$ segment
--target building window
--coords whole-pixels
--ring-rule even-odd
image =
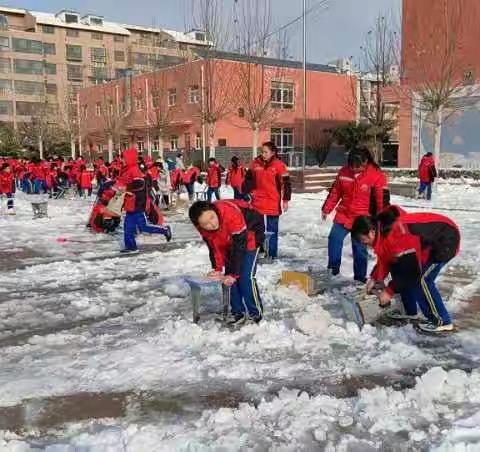
[[[78,23],[79,19],[79,16],[76,14],[70,14],[66,13],[65,16],[65,23]]]
[[[43,43],[40,41],[30,40],[26,39],[12,38],[12,47],[15,52],[38,54],[40,55],[43,54]]]
[[[99,26],[103,26],[103,19],[100,17],[90,17],[90,25]]]
[[[5,49],[9,49],[10,45],[9,44],[9,38],[4,36],[0,36],[0,49],[5,50]]]
[[[281,153],[293,152],[294,146],[293,142],[294,136],[293,128],[271,128],[271,141],[275,143]]]
[[[8,58],[0,58],[0,73],[9,73],[11,72],[11,68],[10,59]]]
[[[114,38],[114,42],[123,43],[124,41],[124,36],[115,35]]]
[[[74,29],[67,29],[66,32],[66,36],[69,37],[78,38],[79,36],[79,31]]]
[[[56,64],[50,63],[45,63],[45,73],[49,75],[56,75],[57,71],[56,70]]]
[[[126,111],[126,104],[124,100],[120,103],[120,113],[124,114]]]
[[[171,150],[177,150],[178,148],[178,136],[174,135],[173,134],[170,138],[170,146]]]
[[[80,65],[76,65],[68,64],[67,67],[67,77],[69,81],[76,81],[83,80],[83,73],[82,66]]]
[[[53,34],[55,33],[55,29],[54,26],[48,25],[43,25],[42,28],[42,32],[45,34]]]
[[[8,30],[9,28],[8,18],[5,15],[1,14],[0,15],[0,30]]]
[[[158,138],[154,140],[153,145],[153,150],[161,150],[159,149],[160,147],[160,141]]]
[[[124,62],[125,60],[125,52],[123,51],[115,51],[114,54],[114,58],[116,62]]]
[[[143,104],[143,99],[140,97],[136,97],[135,100],[135,109],[138,111],[143,110],[144,105]]]
[[[100,82],[101,82],[108,79],[108,72],[107,67],[103,66],[93,66],[92,68],[91,66],[92,78],[93,78]]]
[[[244,118],[245,116],[245,109],[242,107],[238,109],[238,115],[240,118]]]
[[[55,55],[56,53],[56,51],[55,44],[51,43],[43,43],[43,48],[44,54],[49,55]]]
[[[20,116],[33,116],[37,114],[39,114],[44,111],[45,104],[36,102],[16,102],[16,114]]]
[[[168,90],[168,106],[171,107],[175,106],[177,102],[177,90],[174,88]]]
[[[188,99],[190,104],[196,104],[200,103],[200,90],[197,84],[189,88],[189,94]]]
[[[78,45],[73,45],[67,44],[66,47],[66,57],[68,61],[82,61],[82,46]]]
[[[198,41],[205,41],[205,34],[200,32],[196,32],[195,35],[195,39]]]
[[[83,107],[83,116],[86,120],[88,117],[88,107],[89,106],[85,105]]]
[[[186,150],[190,150],[191,146],[191,142],[190,133],[185,133],[184,136],[184,147]]]
[[[218,140],[218,146],[221,147],[226,147],[227,145],[227,140],[223,138],[219,139]]]
[[[127,74],[126,71],[128,70],[124,69],[117,69],[119,68],[115,69],[115,78],[118,79],[125,78]]]
[[[106,49],[102,47],[100,48],[91,48],[91,61],[97,63],[106,63]]]
[[[15,59],[14,62],[14,69],[15,73],[25,74],[29,74],[42,75],[44,71],[44,65],[42,61],[23,60]]]
[[[98,32],[92,32],[91,34],[91,38],[94,40],[103,40],[103,34]]]
[[[201,133],[196,133],[195,142],[195,148],[196,150],[200,150],[203,148],[203,144],[202,137]]]
[[[276,108],[289,109],[293,109],[294,105],[294,83],[278,82],[271,82],[271,101],[272,107]]]
[[[16,93],[22,95],[38,95],[40,96],[45,94],[46,88],[45,84],[41,82],[25,81],[16,80],[14,83]]]
[[[101,105],[98,101],[95,106],[95,112],[96,116],[101,116]]]
[[[143,139],[139,139],[137,142],[137,150],[140,152],[144,151],[145,147],[145,145]]]
[[[12,115],[13,113],[13,102],[9,101],[0,101],[0,115]]]
[[[46,85],[46,90],[47,94],[54,95],[58,94],[57,93],[57,85],[53,83],[49,83],[47,84]]]

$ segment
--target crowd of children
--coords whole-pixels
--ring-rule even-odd
[[[247,168],[234,156],[228,169],[225,183],[233,188],[233,199],[220,200],[223,169],[214,158],[209,159],[205,181],[198,166],[185,167],[181,154],[174,160],[154,161],[148,157],[139,157],[136,149],[128,149],[108,163],[99,157],[88,170],[83,158],[72,159],[50,158],[44,161],[32,160],[0,159],[0,194],[7,197],[7,211],[14,213],[13,199],[16,188],[28,193],[45,193],[60,198],[68,188],[74,187],[79,196],[91,196],[95,180],[98,187],[97,197],[87,225],[95,232],[113,232],[119,224],[124,211],[124,252],[133,253],[138,251],[135,237],[138,231],[163,235],[169,242],[172,238],[171,228],[165,225],[161,209],[169,207],[176,196],[184,186],[191,204],[188,216],[209,248],[212,270],[208,276],[231,288],[231,324],[243,324],[249,319],[257,324],[263,317],[263,305],[255,277],[259,254],[264,251],[274,260],[278,254],[278,232],[280,215],[288,210],[291,188],[287,168],[279,158],[277,149],[272,142],[263,143],[261,154]],[[386,176],[374,161],[366,148],[356,148],[349,153],[347,164],[341,168],[322,208],[323,220],[335,209],[336,213],[328,241],[328,268],[333,278],[340,273],[343,240],[350,233],[353,251],[354,280],[366,284],[367,292],[378,290],[379,303],[386,306],[395,293],[400,294],[406,313],[391,312],[393,320],[418,320],[417,305],[427,320],[418,327],[428,333],[452,331],[453,324],[435,283],[440,272],[459,252],[460,230],[449,218],[431,213],[411,214],[390,203]],[[421,182],[420,193],[426,192],[429,200],[436,171],[432,156],[427,154],[420,164],[419,171]],[[377,257],[377,264],[367,277],[368,247],[372,247]],[[269,231],[269,241],[265,241],[265,233]]]

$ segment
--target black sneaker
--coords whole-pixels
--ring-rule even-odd
[[[227,324],[234,327],[243,325],[246,321],[246,316],[243,314],[237,314],[235,315],[234,315],[232,320],[228,321],[228,323]]]
[[[167,242],[170,242],[172,240],[173,236],[172,231],[170,226],[166,226],[165,229],[166,229],[165,236]]]
[[[252,317],[251,320],[253,322],[256,324],[258,324],[263,320],[263,316],[259,315],[259,316]]]

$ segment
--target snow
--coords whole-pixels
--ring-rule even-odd
[[[208,270],[208,252],[182,213],[170,218],[178,244],[165,244],[161,237],[140,237],[141,255],[119,256],[121,236],[90,235],[84,227],[92,199],[48,201],[49,218],[33,221],[29,197],[17,196],[17,217],[0,216],[0,361],[0,450],[12,451],[84,451],[221,451],[378,450],[398,443],[408,450],[471,451],[480,449],[480,350],[478,346],[480,324],[473,301],[480,291],[478,273],[480,214],[479,188],[456,184],[442,185],[433,203],[394,198],[397,203],[425,208],[472,209],[468,211],[440,211],[458,221],[463,235],[461,255],[449,266],[440,282],[460,329],[455,335],[439,338],[422,337],[410,326],[360,328],[346,320],[340,303],[358,290],[351,283],[351,247],[346,242],[342,272],[346,285],[311,298],[293,289],[278,284],[283,269],[323,268],[326,258],[326,241],[332,221],[320,222],[320,209],[326,193],[295,196],[289,212],[281,219],[281,260],[259,268],[258,280],[266,311],[266,320],[259,325],[248,325],[237,331],[229,331],[204,312],[198,325],[192,324],[188,286],[182,281],[185,275],[200,276]],[[73,415],[68,409],[69,398],[93,395],[123,399],[119,412],[98,418],[85,402]],[[220,296],[213,291],[206,294],[203,309],[221,310]],[[12,410],[21,414],[20,420],[8,420]],[[57,242],[59,236],[86,243]],[[58,411],[62,422],[51,420]]]

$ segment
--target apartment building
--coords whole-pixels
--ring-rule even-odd
[[[75,102],[77,93],[80,88],[124,77],[129,74],[136,74],[177,64],[192,58],[193,49],[205,47],[208,43],[204,33],[195,31],[185,33],[166,29],[158,29],[115,23],[93,14],[84,15],[72,10],[62,10],[55,14],[4,7],[0,7],[0,123],[8,123],[16,127],[47,111],[52,113],[52,119],[66,102]]]

